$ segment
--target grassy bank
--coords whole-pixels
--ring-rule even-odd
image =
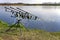
[[[10,27],[8,27],[9,25],[7,23],[0,21],[0,40],[60,40],[60,33],[56,32],[58,33],[54,32],[56,33],[52,33],[40,30],[33,29],[29,30],[31,29],[27,29],[19,31],[19,29],[17,30],[12,30],[7,32],[3,32]],[[21,24],[21,26],[22,26],[22,25]]]

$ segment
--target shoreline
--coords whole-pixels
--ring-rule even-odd
[[[0,6],[60,6],[60,4],[21,4],[15,3],[17,4],[13,3],[15,4],[6,4],[2,3],[4,4],[0,4]]]
[[[37,29],[30,30],[32,29],[24,30],[22,29],[21,33],[19,30],[15,30],[11,31],[13,30],[7,32],[3,32],[8,28],[9,28],[7,24],[5,22],[1,21],[0,22],[0,40],[51,40],[49,39],[54,40],[60,40],[60,32],[48,32],[41,30],[35,30]]]

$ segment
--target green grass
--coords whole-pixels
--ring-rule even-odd
[[[42,30],[32,29],[26,29],[21,23],[20,26],[21,24],[21,29],[23,30],[19,31],[20,29],[8,31],[9,32],[3,32],[10,27],[8,27],[9,25],[7,23],[0,21],[0,40],[60,40],[60,32],[47,32]],[[11,29],[15,29],[16,24],[15,26],[14,24],[14,27]]]
[[[0,31],[2,31],[8,28],[8,24],[4,22],[0,21]]]

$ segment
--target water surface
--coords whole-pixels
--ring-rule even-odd
[[[29,28],[40,29],[51,32],[56,32],[60,31],[60,6],[11,6],[15,8],[18,7],[30,13],[39,17],[41,19],[39,20],[29,20],[25,19],[27,20],[24,19],[20,22],[24,23],[22,24],[26,26],[25,27]],[[6,6],[0,6],[0,20],[2,20],[8,23],[9,24],[15,23],[16,21],[16,19],[11,17],[12,13],[11,15],[11,12],[6,12],[4,8]],[[8,6],[6,7],[11,7],[9,6]]]

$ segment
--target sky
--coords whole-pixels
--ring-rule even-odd
[[[8,2],[13,3],[21,2],[24,3],[38,3],[49,2],[58,2],[56,3],[60,2],[60,0],[0,0],[0,3],[5,3],[3,2],[10,3]]]

